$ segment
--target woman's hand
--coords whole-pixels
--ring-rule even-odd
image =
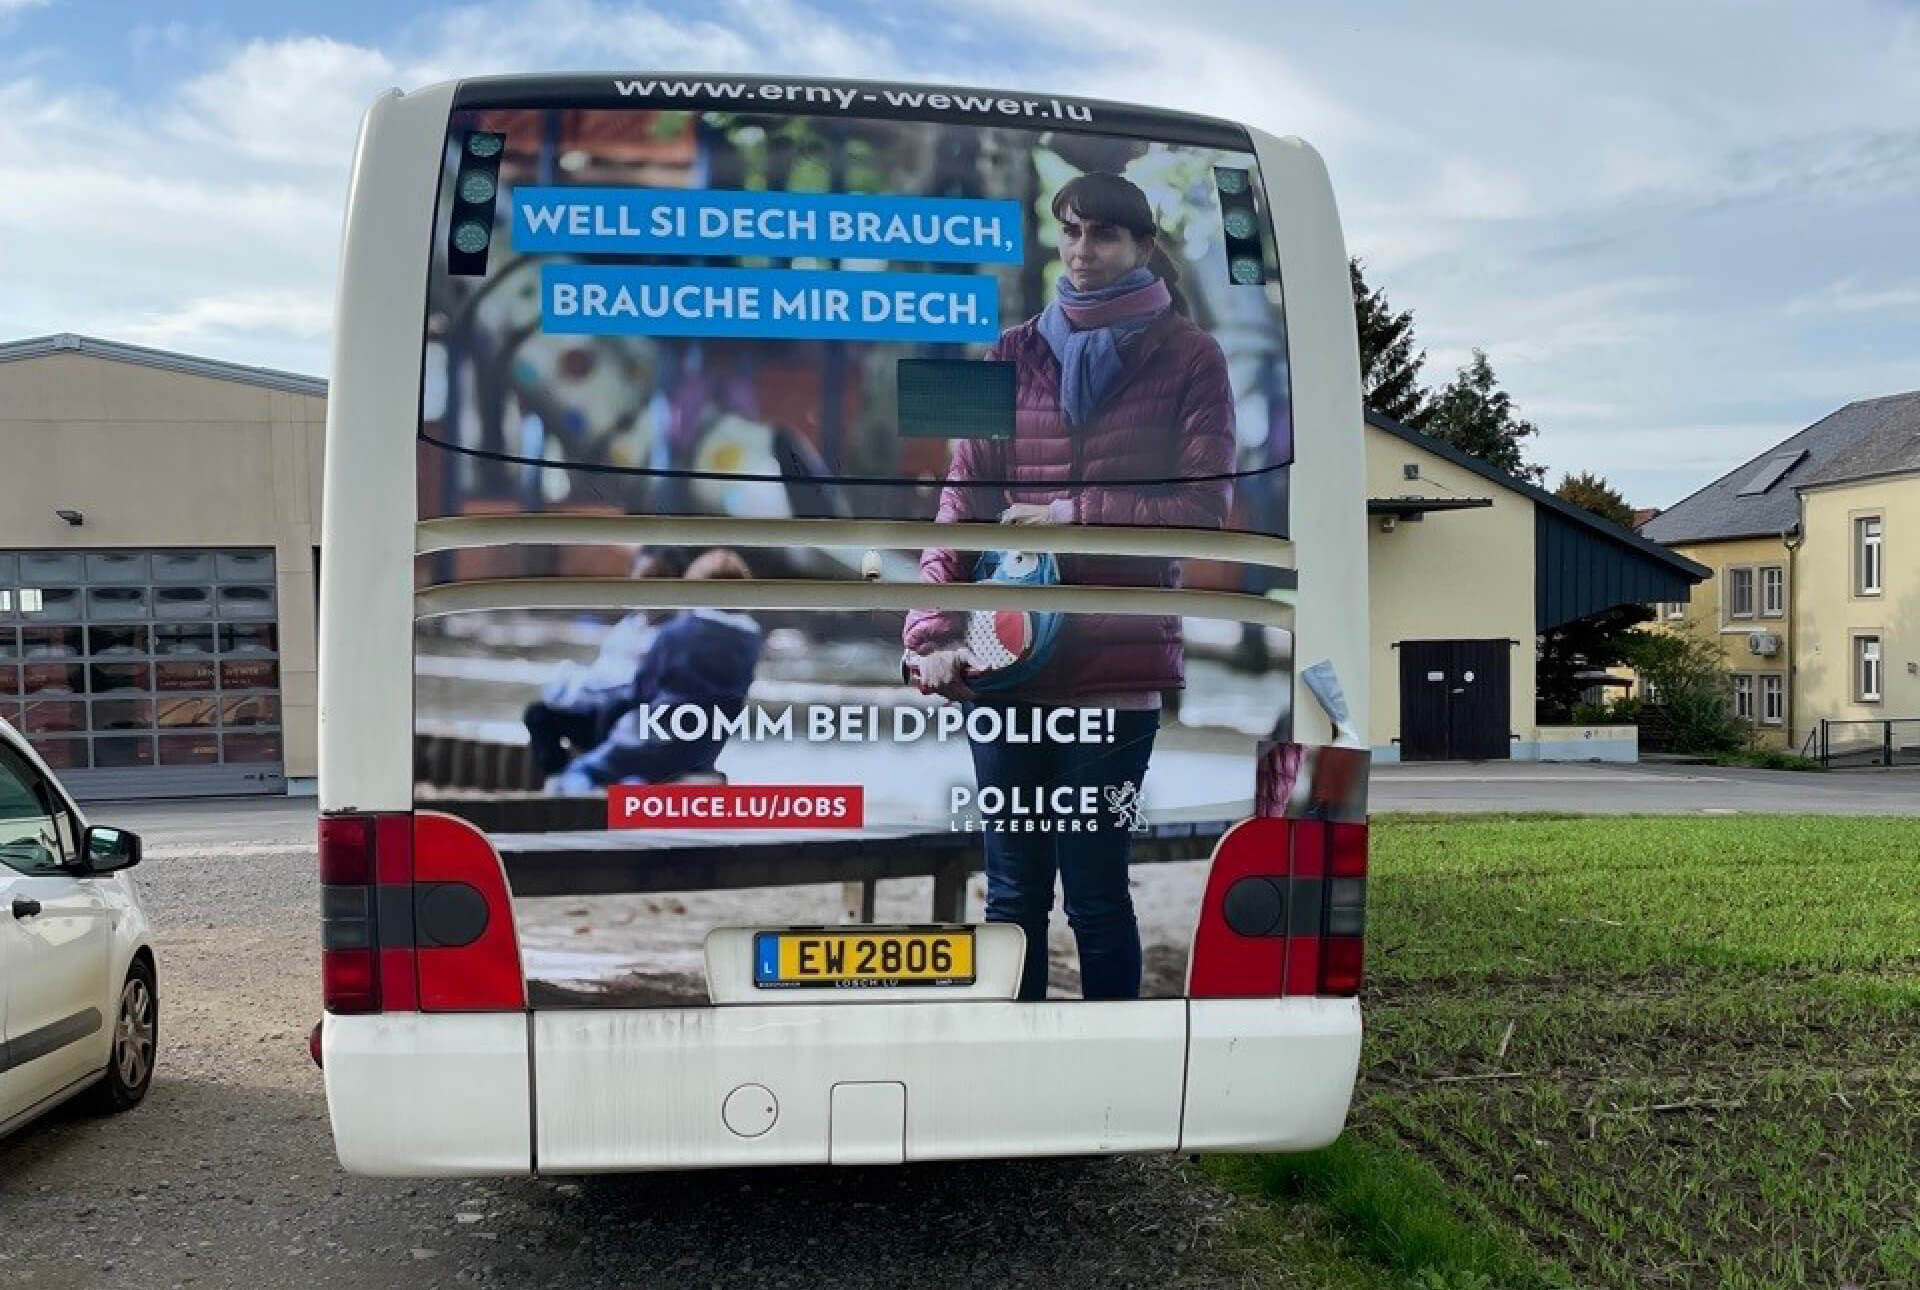
[[[1061,498],[1047,504],[1015,503],[1008,506],[1000,515],[999,522],[1006,525],[1025,526],[1055,524],[1069,524],[1075,522],[1075,507],[1071,499]]]
[[[979,670],[978,660],[965,646],[950,649],[938,650],[918,658],[916,686],[922,694],[937,694],[950,700],[963,701],[973,698],[973,693],[964,681],[968,674]]]

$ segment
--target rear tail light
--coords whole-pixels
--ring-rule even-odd
[[[375,1013],[382,1010],[374,899],[376,815],[334,815],[320,818],[318,843],[322,912],[322,972],[323,1002],[327,1011],[339,1014]]]
[[[483,834],[461,820],[429,813],[333,814],[320,821],[323,935],[322,960],[323,999],[327,1011],[338,1014],[414,1011],[491,1011],[524,1009],[525,991],[507,884],[499,858]]]
[[[1214,851],[1189,965],[1188,990],[1190,997],[1273,997],[1281,994],[1287,965],[1286,923],[1291,901],[1286,867],[1293,822],[1279,817],[1262,817],[1242,821],[1229,830]]]
[[[525,985],[506,874],[498,853],[481,830],[454,816],[423,812],[414,816],[414,910],[418,967],[419,1007],[424,1011],[474,1011],[523,1010],[526,1005]]]
[[[1324,915],[1318,993],[1324,996],[1354,996],[1359,993],[1363,975],[1367,861],[1367,825],[1356,823],[1336,823],[1328,826],[1327,900]]]
[[[1261,816],[1235,825],[1215,849],[1189,966],[1189,997],[1353,996],[1359,992],[1363,954],[1367,852],[1367,825]]]

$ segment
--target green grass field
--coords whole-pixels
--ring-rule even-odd
[[[1367,1046],[1349,1134],[1316,1155],[1209,1162],[1215,1174],[1283,1202],[1295,1229],[1330,1232],[1346,1271],[1327,1263],[1326,1283],[1456,1289],[1539,1286],[1771,1288],[1920,1286],[1920,820],[1787,817],[1671,818],[1382,818],[1375,819],[1371,856]]]

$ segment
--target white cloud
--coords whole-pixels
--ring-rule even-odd
[[[217,337],[229,343],[264,330],[326,345],[331,325],[331,311],[326,302],[290,290],[283,292],[255,292],[193,298],[178,306],[152,312],[128,323],[121,331],[125,339],[166,349]]]
[[[898,59],[882,39],[832,22],[793,0],[735,5],[724,20],[675,18],[638,8],[586,0],[539,0],[534,5],[482,4],[444,11],[378,48],[315,34],[231,45],[152,104],[131,102],[107,88],[20,77],[0,84],[0,242],[7,248],[11,286],[0,308],[0,335],[79,330],[245,361],[269,361],[317,372],[324,367],[336,250],[354,138],[365,106],[386,88],[541,65],[619,65],[738,69],[797,52],[815,71],[878,75]],[[137,29],[128,40],[147,50],[208,44],[207,33],[175,26]]]
[[[194,145],[214,145],[248,159],[338,169],[353,148],[359,117],[373,97],[394,83],[400,68],[379,51],[322,37],[302,37],[285,40],[250,42],[217,67],[181,86],[177,108],[167,118],[168,127]]]
[[[1896,283],[1877,282],[1869,283],[1850,277],[1830,284],[1818,292],[1800,297],[1787,306],[1788,312],[1796,315],[1851,314],[1886,311],[1908,311],[1920,309],[1920,279]]]
[[[804,0],[729,0],[697,10],[599,0],[482,0],[405,18],[378,42],[341,40],[316,10],[298,35],[238,43],[176,23],[129,30],[128,43],[184,70],[157,97],[135,101],[104,83],[77,83],[29,48],[0,58],[0,238],[9,265],[0,336],[75,329],[319,372],[351,143],[364,105],[385,86],[544,68],[769,71],[1005,85],[1185,108],[1307,137],[1328,159],[1351,245],[1398,308],[1413,308],[1435,385],[1480,344],[1527,416],[1543,425],[1540,453],[1555,469],[1597,469],[1649,500],[1690,491],[1678,477],[1763,435],[1782,436],[1851,398],[1914,386],[1920,355],[1892,323],[1920,303],[1920,248],[1905,232],[1920,183],[1920,14],[1871,0],[1834,0],[1817,8],[1727,0],[1625,0],[1600,12],[1509,0],[1454,6],[1380,0],[1364,18],[1240,0],[1182,10],[1158,0],[931,0],[910,9],[882,0],[840,0],[834,13]],[[24,0],[0,0],[0,23],[27,10]]]

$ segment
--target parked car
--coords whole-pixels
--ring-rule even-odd
[[[157,1047],[157,977],[147,920],[127,870],[141,859],[141,839],[127,830],[89,825],[46,765],[9,723],[0,719],[0,1136],[76,1095],[84,1095],[101,1111],[129,1110],[144,1098],[152,1077]]]

